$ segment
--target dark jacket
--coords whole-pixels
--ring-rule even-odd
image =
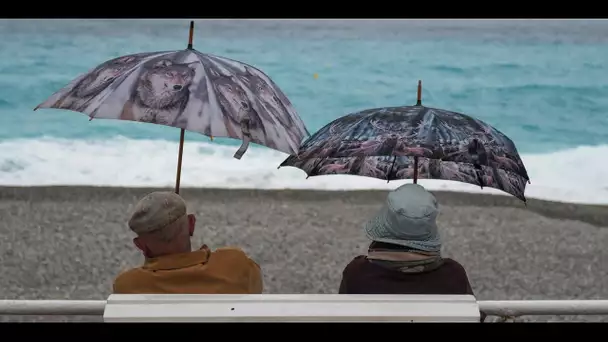
[[[339,291],[340,294],[427,294],[462,295],[467,294],[474,295],[465,270],[458,262],[448,258],[443,259],[444,263],[438,268],[431,271],[420,273],[405,273],[385,267],[370,261],[364,256],[358,256],[347,265],[344,271]]]

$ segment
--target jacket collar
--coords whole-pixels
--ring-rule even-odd
[[[160,257],[146,259],[146,260],[142,268],[154,271],[159,270],[168,270],[185,268],[199,264],[204,264],[208,262],[211,252],[209,248],[204,244],[199,250],[186,253],[182,253],[162,256]]]

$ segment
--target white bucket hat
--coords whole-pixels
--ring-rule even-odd
[[[374,241],[388,243],[428,252],[439,252],[441,248],[441,243],[436,222],[438,211],[438,204],[435,197],[421,186],[409,183],[402,186],[390,192],[386,202],[375,217],[370,220],[365,226],[365,231],[368,238]]]

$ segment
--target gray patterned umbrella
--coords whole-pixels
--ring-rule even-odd
[[[358,175],[390,180],[413,178],[415,183],[420,178],[451,180],[499,189],[515,196],[525,202],[524,190],[530,179],[514,144],[506,135],[484,122],[466,115],[440,109],[426,107],[421,104],[421,85],[419,81],[418,102],[415,106],[393,107],[371,109],[347,115],[331,122],[302,144],[297,155],[290,155],[280,166],[290,166],[302,169],[310,176],[334,174]]]
[[[70,110],[86,114],[91,118],[116,119],[152,123],[181,128],[181,132],[175,192],[179,192],[183,143],[185,130],[201,133],[210,137],[227,137],[242,140],[242,144],[233,157],[240,159],[247,149],[249,141],[289,154],[297,152],[300,143],[309,134],[303,122],[286,96],[272,80],[260,70],[250,65],[226,58],[200,52],[192,49],[192,41],[194,22],[191,22],[188,48],[184,50],[139,53],[115,58],[104,63],[77,78],[35,108],[50,108]]]

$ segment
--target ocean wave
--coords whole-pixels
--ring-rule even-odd
[[[176,142],[152,140],[134,140],[122,138],[107,141],[93,140],[72,140],[51,138],[6,140],[0,143],[0,185],[10,186],[66,185],[122,186],[137,187],[174,187],[178,146]],[[185,141],[181,183],[185,187],[241,188],[256,189],[310,189],[335,190],[392,189],[408,180],[388,182],[382,180],[342,175],[320,176],[307,179],[303,171],[293,168],[276,168],[286,158],[285,154],[261,147],[252,147],[240,161],[231,157],[238,147],[221,145],[211,142]],[[608,145],[598,146],[585,146],[544,154],[526,154],[522,157],[532,181],[526,192],[526,197],[577,203],[608,204],[608,161],[597,157],[608,155]],[[420,184],[432,190],[440,190],[507,195],[499,191],[451,181],[421,180]]]
[[[490,70],[493,72],[510,71],[517,69],[526,67],[526,65],[519,64],[515,63],[493,63],[480,66],[474,65],[476,66],[461,67],[453,65],[432,65],[428,68],[435,71],[457,74],[475,73],[486,72]]]

